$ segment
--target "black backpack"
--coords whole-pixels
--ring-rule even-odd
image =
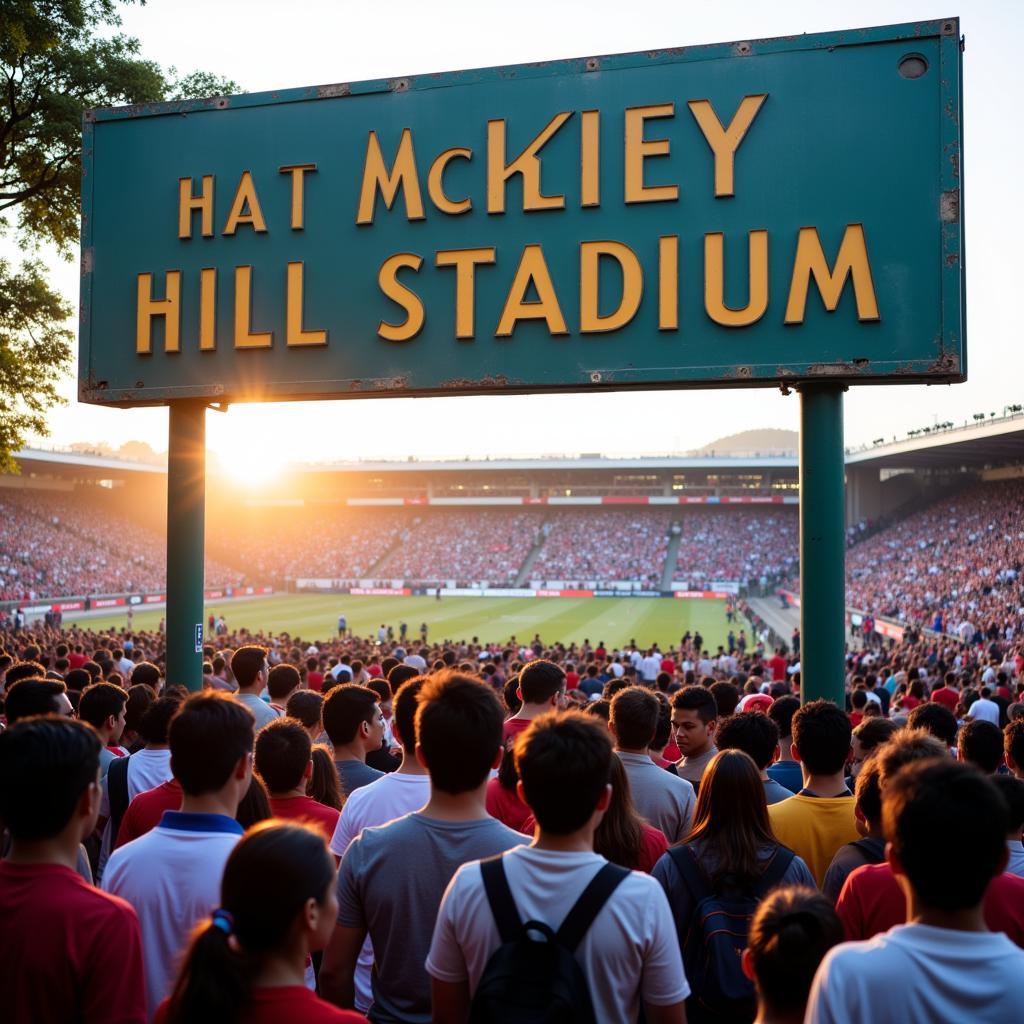
[[[885,860],[884,852],[878,852],[877,843],[867,839],[861,839],[859,840],[850,842],[849,845],[857,849],[864,860],[865,864],[872,865],[878,864]]]
[[[115,757],[110,764],[107,772],[108,798],[110,810],[111,836],[111,851],[116,841],[121,822],[130,802],[128,783],[128,764],[130,756]]]
[[[489,960],[474,995],[468,1024],[594,1024],[596,1019],[586,977],[573,953],[609,897],[630,872],[609,862],[599,870],[570,910],[557,933],[544,923],[535,921],[522,922],[509,887],[501,855],[481,862],[481,872],[487,897],[502,943]],[[536,941],[529,936],[530,931],[542,934],[547,941]]]
[[[752,982],[743,974],[740,956],[746,946],[750,922],[761,900],[774,887],[779,884],[794,858],[794,852],[779,845],[756,886],[743,889],[725,884],[713,889],[689,845],[671,847],[668,852],[690,893],[694,906],[682,951],[685,972],[700,1018],[708,1020],[753,1020],[756,1012],[756,1000]]]

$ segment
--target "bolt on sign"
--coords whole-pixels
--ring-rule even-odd
[[[191,398],[223,401],[797,383],[955,382],[965,380],[961,152],[961,42],[957,18],[933,22],[355,83],[88,112],[84,122],[81,399],[126,406]]]

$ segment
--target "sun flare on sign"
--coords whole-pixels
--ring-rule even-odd
[[[209,458],[208,473],[223,474],[235,482],[254,489],[259,489],[273,483],[281,477],[288,464],[296,457],[293,441],[288,432],[277,429],[269,422],[259,406],[235,407],[224,414],[208,413],[207,418],[207,447]]]

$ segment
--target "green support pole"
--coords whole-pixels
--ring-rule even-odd
[[[843,385],[818,383],[800,386],[799,490],[800,494],[801,700],[828,699],[844,707],[845,589],[845,514],[843,430]]]
[[[175,401],[169,404],[167,552],[166,683],[183,684],[190,690],[200,690],[202,686],[202,656],[204,601],[205,453],[205,402]]]

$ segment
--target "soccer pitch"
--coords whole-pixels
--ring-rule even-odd
[[[282,594],[268,597],[208,603],[205,614],[224,615],[230,631],[245,628],[252,632],[287,633],[304,641],[324,640],[336,636],[338,615],[345,614],[350,629],[359,636],[374,636],[381,624],[393,626],[397,638],[401,621],[407,624],[409,638],[418,637],[421,623],[427,623],[430,641],[479,639],[481,643],[507,643],[512,637],[527,643],[538,633],[544,643],[603,642],[610,648],[620,647],[634,639],[642,648],[656,642],[663,648],[676,644],[687,631],[701,633],[708,650],[725,643],[728,630],[724,601],[712,599],[634,598],[554,598],[380,597],[310,594]],[[126,610],[115,614],[77,620],[82,627],[95,630],[126,627]],[[133,629],[155,630],[166,612],[159,610],[135,611]],[[77,621],[71,613],[65,617],[65,629]],[[733,626],[737,633],[746,622]]]

